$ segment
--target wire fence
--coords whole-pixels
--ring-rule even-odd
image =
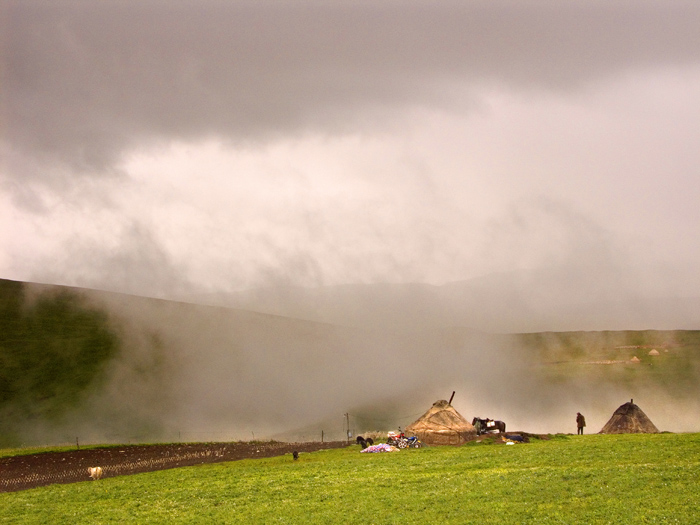
[[[261,442],[281,442],[285,443],[308,442],[328,442],[345,440],[347,436],[344,429],[338,428],[330,431],[319,429],[271,433],[271,432],[216,430],[179,430],[137,435],[131,434],[119,434],[111,433],[105,436],[76,437],[72,439],[61,438],[54,440],[39,441],[35,440],[17,443],[7,448],[30,449],[36,449],[40,451],[47,448],[67,448],[77,450],[88,447],[115,444],[132,445],[166,443],[238,443]]]
[[[273,441],[292,442],[317,442],[346,440],[362,434],[371,433],[375,435],[385,434],[389,431],[404,427],[417,419],[422,413],[397,416],[379,417],[347,412],[336,425],[283,432],[258,431],[254,429],[173,429],[154,433],[134,434],[121,434],[111,433],[106,436],[77,436],[73,439],[65,438],[47,442],[32,441],[18,444],[18,448],[37,447],[79,447],[109,444],[180,443]]]
[[[304,453],[331,448],[340,448],[348,445],[343,441],[321,443],[317,442],[293,443],[276,442],[198,443],[188,444],[136,445],[120,447],[104,447],[67,451],[0,458],[0,492],[12,492],[29,488],[57,483],[69,483],[92,480],[91,467],[100,467],[101,471],[99,478],[105,478],[201,464],[285,455],[295,451]]]

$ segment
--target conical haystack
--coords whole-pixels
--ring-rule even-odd
[[[637,405],[631,401],[624,404],[618,408],[610,419],[599,433],[604,434],[643,433],[659,433],[657,428],[646,415]]]
[[[406,432],[414,434],[422,441],[429,445],[460,445],[475,438],[476,434],[475,428],[445,400],[440,400],[435,402],[429,410],[417,420],[405,428]]]

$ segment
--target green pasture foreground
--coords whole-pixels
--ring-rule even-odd
[[[64,485],[56,485],[21,492],[0,494],[0,523],[98,523],[324,523],[402,524],[451,523],[699,523],[700,434],[660,434],[656,435],[621,435],[559,436],[522,445],[470,445],[459,447],[442,447],[378,454],[359,454],[359,446],[300,455],[298,462],[289,456],[206,465]]]

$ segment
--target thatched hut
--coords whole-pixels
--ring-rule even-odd
[[[643,411],[631,401],[622,405],[616,410],[611,418],[599,433],[604,434],[643,433],[656,433],[660,432]]]
[[[429,445],[459,445],[476,438],[476,432],[475,427],[453,408],[447,400],[437,400],[430,409],[417,420],[406,427],[405,432],[415,434],[420,440]]]

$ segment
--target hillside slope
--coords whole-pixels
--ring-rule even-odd
[[[153,299],[100,291],[0,280],[0,304],[4,310],[0,357],[2,361],[1,436],[6,443],[49,443],[83,441],[201,441],[294,436],[299,439],[342,439],[348,420],[352,431],[393,428],[410,423],[436,400],[457,392],[453,405],[466,416],[494,417],[533,432],[566,431],[575,412],[584,410],[592,427],[605,422],[616,407],[633,396],[652,419],[677,411],[670,425],[658,425],[669,430],[696,430],[700,387],[700,331],[647,331],[490,334],[456,326],[400,322],[344,326],[235,309]],[[651,346],[659,347],[661,356],[648,356]],[[640,364],[629,361],[637,354]]]
[[[687,276],[678,276],[678,281],[673,287],[664,287],[645,280],[643,275],[609,275],[594,268],[549,268],[549,269],[492,274],[466,281],[449,282],[438,286],[416,283],[398,283],[352,284],[311,288],[288,286],[273,286],[227,293],[213,293],[184,297],[188,301],[251,310],[342,325],[367,326],[459,326],[482,331],[505,333],[555,331],[648,330],[697,329],[700,325],[700,297],[693,294],[697,287]]]

